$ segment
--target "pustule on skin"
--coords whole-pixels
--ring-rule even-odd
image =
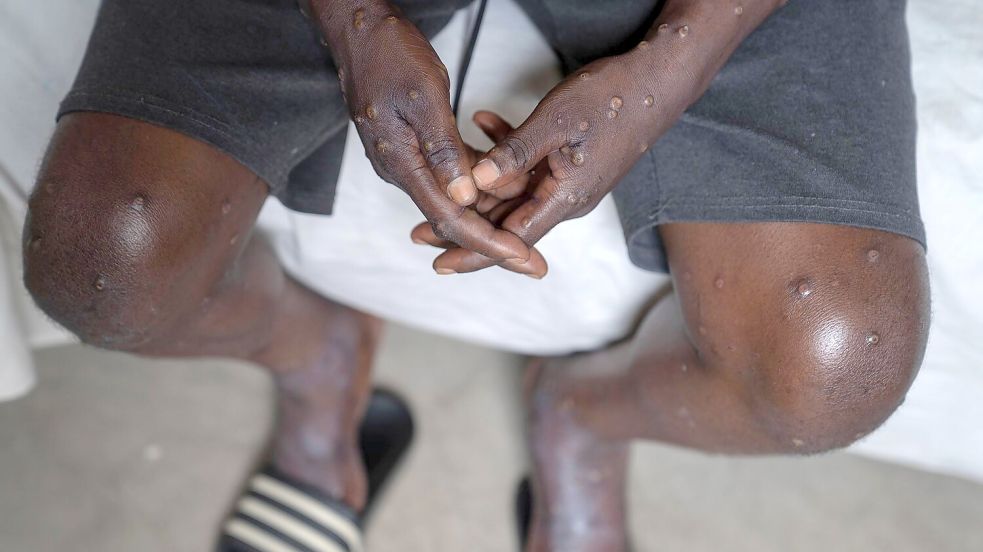
[[[310,4],[311,17],[318,24],[325,43],[331,52],[336,66],[342,67],[341,58],[350,57],[352,50],[361,40],[370,40],[373,28],[377,25],[383,23],[391,24],[400,21],[390,3],[383,0],[299,0],[300,4],[306,2]]]
[[[624,56],[636,67],[635,74],[640,76],[637,83],[644,87],[645,108],[656,106],[662,121],[672,121],[701,96],[724,62],[749,33],[785,2],[778,0],[667,0],[654,24],[644,38]],[[608,111],[609,118],[617,118],[618,112],[613,109]]]

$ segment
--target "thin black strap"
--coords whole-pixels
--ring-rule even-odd
[[[475,19],[458,74],[452,108],[453,114],[457,117],[463,89],[466,77],[477,41],[479,31],[487,4],[487,0],[480,0]]]

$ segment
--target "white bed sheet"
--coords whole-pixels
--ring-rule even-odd
[[[666,282],[665,276],[642,272],[629,264],[613,205],[607,200],[589,217],[563,224],[543,241],[542,248],[552,265],[550,277],[540,282],[498,271],[447,277],[435,276],[429,268],[434,251],[410,243],[406,235],[421,216],[401,192],[377,180],[351,133],[333,218],[297,214],[269,201],[260,219],[289,272],[319,292],[394,320],[514,351],[543,354],[591,348],[622,336],[647,299]],[[918,157],[922,211],[929,233],[934,319],[925,365],[905,404],[883,428],[853,448],[859,453],[983,479],[983,414],[978,397],[983,396],[983,296],[977,290],[983,268],[983,28],[983,11],[974,0],[912,0],[909,7],[920,130]],[[66,338],[31,307],[19,285],[17,241],[9,228],[19,228],[25,211],[24,200],[52,126],[52,113],[72,80],[98,0],[63,0],[41,4],[28,0],[9,0],[0,5],[0,181],[0,198],[6,206],[5,263],[0,262],[0,331],[0,397],[25,390],[32,380],[27,349]],[[461,113],[492,107],[514,122],[520,121],[559,76],[549,49],[514,4],[491,1],[465,93]],[[460,15],[435,43],[453,74],[468,18]],[[488,145],[462,116],[462,133],[476,145]]]

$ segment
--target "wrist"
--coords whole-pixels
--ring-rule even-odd
[[[674,124],[684,111],[700,97],[705,89],[703,85],[702,70],[697,59],[688,52],[656,40],[647,40],[639,46],[618,57],[618,62],[623,65],[628,82],[634,82],[639,87],[634,95],[642,98],[645,105],[653,108],[658,115],[654,121],[647,124],[647,137],[652,142]]]
[[[668,112],[676,111],[680,114],[700,97],[740,43],[773,12],[784,4],[784,0],[737,0],[725,2],[726,6],[722,8],[720,0],[667,0],[657,20],[639,45],[624,55],[631,71],[649,88],[658,91],[656,98]]]
[[[349,67],[357,54],[365,49],[369,42],[379,38],[374,34],[379,25],[398,16],[398,9],[386,0],[307,0],[310,4],[311,14],[325,40],[336,66],[340,69]]]

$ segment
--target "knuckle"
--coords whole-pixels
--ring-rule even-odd
[[[573,206],[568,212],[565,220],[573,219],[582,217],[588,214],[595,209],[599,201],[592,198],[590,198],[582,204]]]
[[[534,151],[534,147],[527,139],[520,135],[513,133],[505,138],[497,148],[500,153],[513,161],[515,165],[520,167],[525,166],[529,163],[532,158]]]
[[[462,153],[460,149],[454,140],[448,137],[443,137],[437,139],[426,141],[423,146],[423,151],[429,165],[435,170],[455,170]]]
[[[586,186],[571,179],[562,180],[556,191],[555,199],[564,220],[584,216],[596,208],[605,195],[597,187]]]
[[[460,220],[463,210],[441,215],[434,218],[431,222],[431,226],[435,235],[440,239],[446,241],[451,241],[456,243],[459,236]]]
[[[440,87],[443,89],[449,90],[450,84],[451,84],[448,71],[445,65],[438,59],[436,59],[434,64],[435,68],[435,74],[438,80]]]
[[[430,118],[438,107],[445,104],[449,104],[449,80],[445,86],[440,79],[424,78],[405,82],[395,89],[393,102],[401,113],[403,113],[409,118],[421,121]]]
[[[375,155],[372,154],[366,149],[366,156],[377,175],[385,181],[390,183],[394,183],[390,172],[386,162],[380,159]]]
[[[405,172],[407,178],[414,182],[420,182],[428,176],[429,170],[426,166],[419,164],[414,164],[411,166],[406,167]]]
[[[396,139],[385,139],[381,138],[373,139],[367,137],[365,153],[377,174],[384,180],[405,189],[404,183],[419,182],[426,177],[429,172],[428,168],[415,162],[415,158],[408,154],[402,140]]]
[[[438,220],[431,223],[431,224],[434,235],[440,240],[447,241],[449,240],[449,236],[446,234],[445,229]]]
[[[543,102],[539,109],[545,119],[556,132],[566,135],[571,127],[576,127],[578,122],[577,113],[578,109],[570,102],[564,99],[551,98]]]
[[[554,118],[561,117],[566,121],[568,116],[573,116],[578,112],[583,111],[581,106],[586,105],[584,99],[568,90],[561,89],[546,97],[537,108],[540,111],[544,114],[552,115]]]
[[[405,164],[396,171],[391,172],[398,172],[399,182],[392,182],[408,193],[413,196],[413,188],[426,188],[430,172],[429,168],[415,162],[411,164]]]
[[[551,169],[554,177],[560,187],[567,187],[572,186],[581,168],[577,166],[570,160],[568,156],[561,156],[559,162],[552,164]]]

